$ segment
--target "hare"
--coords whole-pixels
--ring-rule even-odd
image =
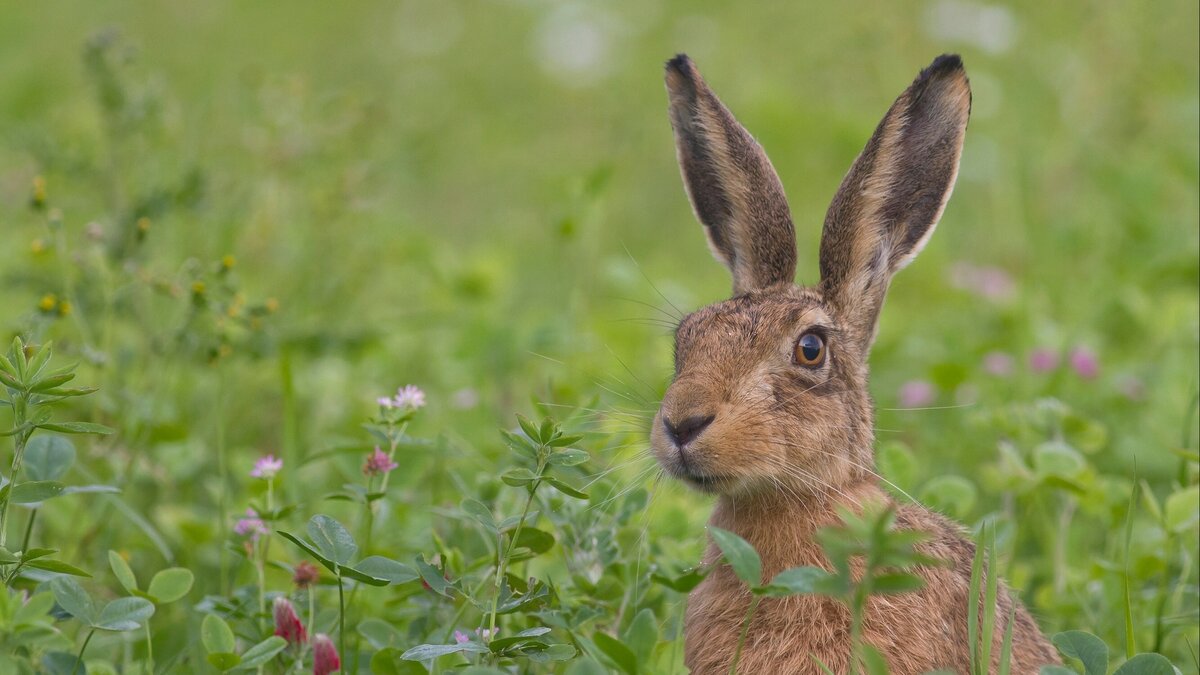
[[[943,669],[969,673],[968,590],[975,548],[960,525],[917,504],[894,504],[873,471],[873,410],[867,387],[867,359],[890,278],[923,248],[937,224],[955,183],[971,102],[968,79],[959,56],[943,55],[934,60],[895,101],[842,181],[825,218],[819,258],[820,284],[809,289],[793,283],[797,257],[794,230],[782,186],[764,151],[715,96],[686,54],[666,63],[669,112],[685,189],[715,257],[732,272],[734,297],[691,313],[676,327],[675,374],[652,424],[651,447],[663,469],[696,490],[719,496],[710,523],[748,539],[762,557],[764,582],[786,568],[803,565],[829,566],[814,536],[819,527],[839,523],[838,506],[858,511],[869,501],[895,505],[897,527],[930,533],[918,550],[946,563],[918,569],[926,584],[917,592],[871,598],[865,619],[863,638],[886,657],[892,672],[904,674]],[[753,620],[738,663],[742,673],[821,673],[814,656],[838,674],[848,671],[850,616],[838,601],[816,595],[763,600]],[[695,675],[728,673],[751,596],[727,565],[721,564],[690,594],[686,614],[685,663]],[[997,600],[992,669],[996,670],[1007,618],[1015,608],[1011,661],[1013,673],[1036,673],[1040,665],[1061,662],[1025,609],[1002,588]],[[711,565],[720,561],[720,550],[710,541],[703,560]]]

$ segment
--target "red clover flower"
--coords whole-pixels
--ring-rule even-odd
[[[264,457],[259,458],[250,474],[251,477],[269,480],[273,479],[283,466],[283,460],[276,458],[273,454],[269,454]]]
[[[341,663],[336,647],[327,635],[318,632],[313,639],[313,675],[328,675],[340,669]]]
[[[307,641],[307,633],[291,602],[282,596],[277,596],[273,603],[273,611],[275,626],[274,635],[282,637],[291,645],[302,644]]]
[[[368,455],[363,467],[363,473],[367,476],[371,476],[385,474],[398,467],[398,464],[391,459],[379,446],[375,446],[373,452]]]

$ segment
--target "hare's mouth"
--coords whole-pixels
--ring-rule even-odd
[[[685,481],[697,489],[706,492],[718,492],[722,487],[730,484],[734,479],[728,476],[710,475],[703,475],[687,472],[679,476]]]

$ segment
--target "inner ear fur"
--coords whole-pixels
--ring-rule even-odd
[[[877,321],[892,275],[910,262],[928,241],[953,190],[972,100],[969,84],[961,59],[956,55],[943,55],[934,60],[895,101],[844,178],[825,217],[820,253],[821,286],[825,296],[855,333],[867,346],[873,339]]]
[[[681,53],[666,64],[666,85],[669,97],[669,112],[684,185],[697,217],[704,227],[713,255],[731,270],[735,295],[794,279],[796,256],[794,228],[782,186],[772,165],[760,146],[708,87],[692,61]]]

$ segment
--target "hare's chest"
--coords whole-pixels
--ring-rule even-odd
[[[844,606],[834,600],[817,596],[763,599],[755,613],[738,657],[738,672],[753,673],[787,672],[801,674],[822,672],[814,657],[818,658],[836,672],[845,672],[847,663],[849,638],[849,615]],[[752,598],[743,585],[725,569],[716,571],[690,594],[686,619],[685,662],[693,675],[723,674],[729,672]]]

